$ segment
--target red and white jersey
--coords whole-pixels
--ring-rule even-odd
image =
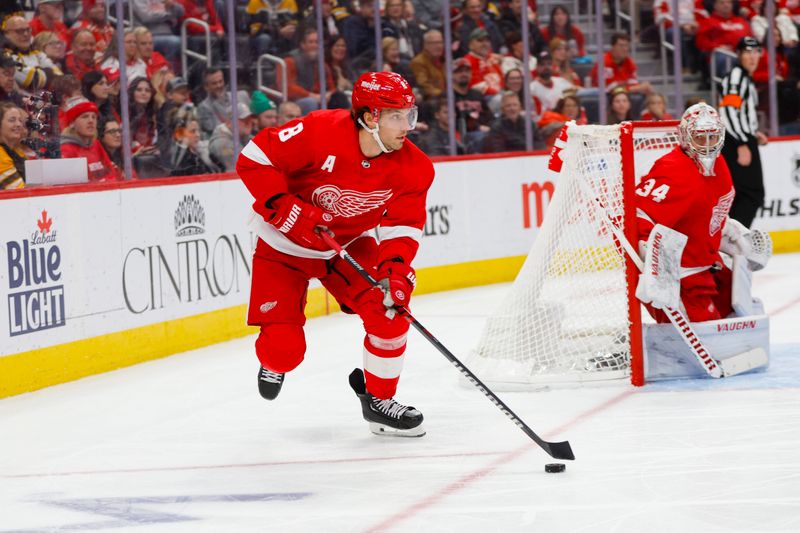
[[[705,176],[701,174],[695,163],[679,146],[657,160],[649,173],[642,178],[635,191],[640,241],[646,241],[655,223],[659,223],[684,234],[688,237],[681,263],[683,268],[704,267],[721,261],[719,249],[723,228],[735,194],[729,169],[724,159],[720,156],[716,159],[713,176]]]
[[[242,150],[237,163],[237,173],[255,199],[253,209],[257,212],[250,223],[259,237],[276,250],[293,256],[328,259],[334,255],[334,251],[317,251],[297,245],[265,220],[273,213],[264,204],[271,198],[281,193],[291,193],[335,216],[329,227],[339,244],[346,245],[358,237],[376,230],[379,245],[378,262],[399,256],[409,265],[416,254],[426,221],[426,196],[434,175],[433,165],[427,156],[409,141],[405,141],[401,149],[370,158],[365,157],[360,150],[358,130],[347,110],[322,110],[289,122],[281,127],[261,130]]]

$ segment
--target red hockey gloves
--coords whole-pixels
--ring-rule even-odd
[[[317,207],[305,202],[294,195],[285,194],[271,200],[267,206],[275,211],[268,221],[293,242],[301,246],[318,250],[329,250],[328,246],[323,242],[317,231],[317,227],[325,227],[333,221],[333,215],[325,212]]]
[[[401,259],[397,258],[384,261],[378,268],[377,277],[386,294],[384,301],[384,305],[388,306],[404,306],[408,305],[411,295],[416,285],[416,278],[414,269],[410,266],[405,264]]]

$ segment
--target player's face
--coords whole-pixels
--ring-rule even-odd
[[[379,133],[381,140],[388,149],[392,150],[396,150],[400,148],[405,140],[407,133],[415,127],[417,116],[417,107],[407,109],[382,109],[379,120]]]

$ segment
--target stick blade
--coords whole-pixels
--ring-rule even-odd
[[[561,442],[547,443],[543,448],[550,456],[556,459],[569,460],[574,460],[575,458],[574,454],[568,441]]]

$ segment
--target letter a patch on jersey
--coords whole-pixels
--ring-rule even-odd
[[[332,155],[328,155],[325,161],[321,167],[321,170],[326,170],[330,173],[332,172],[334,167],[336,156]]]

